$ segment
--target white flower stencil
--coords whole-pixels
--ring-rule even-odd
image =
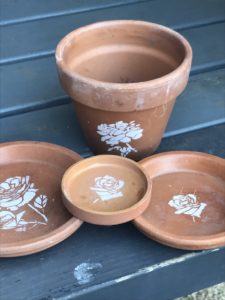
[[[34,184],[30,182],[30,178],[29,176],[23,177],[16,176],[16,177],[9,178],[4,182],[0,183],[0,207],[3,208],[7,208],[12,211],[18,210],[19,208],[28,203],[33,199],[36,194],[37,190],[37,189],[34,188]]]
[[[170,206],[175,208],[176,209],[175,214],[186,214],[192,216],[194,223],[195,221],[194,217],[200,218],[202,212],[207,205],[207,204],[202,202],[198,202],[197,197],[195,194],[190,194],[184,195],[181,194],[173,196],[173,197],[168,203]]]
[[[102,201],[106,201],[123,196],[123,193],[120,191],[123,187],[125,183],[124,182],[124,181],[116,179],[117,178],[107,175],[104,176],[95,178],[95,183],[94,187],[91,187],[90,189],[95,191]]]
[[[46,225],[48,220],[48,219],[44,213],[44,207],[47,205],[48,199],[46,195],[41,195],[37,196],[38,191],[35,187],[34,183],[30,182],[30,176],[25,176],[23,177],[17,176],[11,177],[0,183],[0,229],[4,230],[8,230],[13,229],[17,231],[25,231],[34,227],[39,224]],[[29,221],[23,218],[26,214],[26,210],[20,211],[23,206],[23,208],[28,207],[37,213],[44,221],[35,220]]]
[[[135,120],[128,123],[126,123],[122,121],[119,121],[114,124],[102,124],[97,126],[97,132],[101,137],[101,141],[113,147],[108,148],[108,151],[117,150],[120,152],[121,156],[127,157],[126,156],[131,152],[138,152],[135,148],[130,145],[131,140],[136,140],[141,138],[143,134],[143,129],[141,129],[140,124],[135,124]]]

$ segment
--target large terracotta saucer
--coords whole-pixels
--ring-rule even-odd
[[[0,144],[0,257],[21,256],[37,252],[49,248],[65,239],[77,230],[83,222],[74,217],[64,208],[61,195],[61,181],[63,174],[69,166],[82,159],[78,154],[63,147],[51,144],[39,142],[13,142]]]
[[[134,223],[139,230],[149,237],[163,244],[178,248],[195,250],[215,248],[225,245],[225,160],[208,154],[184,151],[178,151],[159,154],[141,161],[140,165],[144,168],[151,178],[153,187],[151,200],[148,207],[143,214],[135,219]]]

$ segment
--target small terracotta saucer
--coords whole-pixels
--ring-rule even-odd
[[[148,175],[138,163],[126,158],[113,155],[99,155],[82,161],[70,167],[63,176],[62,185],[62,189],[64,196],[64,203],[68,210],[75,216],[84,221],[95,224],[102,225],[112,225],[127,222],[133,219],[142,213],[149,204],[151,192],[151,183]]]
[[[151,201],[145,212],[140,216],[134,220],[134,224],[147,236],[163,244],[176,248],[196,250],[213,248],[225,245],[225,160],[211,155],[195,152],[180,151],[176,152],[170,152],[156,155],[141,161],[140,165],[146,169],[152,180],[153,187]]]
[[[61,181],[63,174],[67,168],[76,162],[82,159],[79,155],[63,147],[51,144],[39,142],[14,142],[10,143],[2,143],[0,146],[0,242],[0,257],[20,256],[38,252],[53,246],[65,239],[78,229],[83,222],[71,216],[68,211],[64,208],[62,201],[61,188]]]

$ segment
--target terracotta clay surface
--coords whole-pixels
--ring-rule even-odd
[[[63,174],[67,168],[76,162],[82,159],[79,155],[63,147],[51,144],[39,142],[14,142],[10,143],[2,143],[0,146],[0,239],[0,257],[21,256],[37,252],[53,246],[66,238],[78,229],[83,222],[70,215],[63,205],[61,193],[61,181]]]
[[[146,235],[159,242],[176,248],[196,250],[204,249],[208,249],[225,245],[225,160],[214,156],[197,152],[179,151],[159,154],[141,161],[140,165],[144,167],[151,177],[153,186],[151,201],[148,207],[143,214],[134,220],[134,224]]]
[[[60,41],[56,50],[56,59],[60,80],[64,89],[72,98],[78,118],[89,145],[95,154],[106,153],[126,156],[138,160],[154,152],[159,144],[174,105],[176,98],[184,89],[188,80],[192,57],[192,51],[190,45],[181,35],[166,27],[147,22],[126,20],[128,21],[111,21],[92,24],[73,31]]]
[[[64,204],[70,212],[82,220],[95,224],[104,225],[110,225],[123,223],[132,220],[143,212],[147,206],[150,200],[151,190],[151,183],[149,177],[139,165],[133,161],[128,159],[112,155],[102,155],[86,159],[72,166],[68,169],[63,177],[62,184],[62,189],[64,196]]]

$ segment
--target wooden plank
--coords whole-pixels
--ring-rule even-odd
[[[166,300],[181,297],[219,283],[223,282],[225,279],[225,272],[224,265],[220,262],[225,260],[225,248],[214,251],[205,253],[207,255],[194,253],[192,258],[192,253],[183,256],[177,259],[171,259],[153,266],[149,266],[136,272],[103,284],[96,285],[78,292],[67,292],[65,296],[56,296],[58,300],[72,299],[81,300],[106,300],[114,300],[116,294],[116,299],[124,299],[135,300],[139,299],[144,300],[155,299]],[[190,273],[195,275],[190,277]]]
[[[0,142],[6,141],[21,140],[31,140],[50,141],[57,144],[63,144],[67,147],[74,149],[76,151],[85,155],[85,153],[90,153],[90,151],[86,144],[82,135],[74,113],[72,105],[63,105],[47,109],[36,111],[29,113],[17,115],[6,118],[0,119]]]
[[[33,109],[42,107],[46,107],[57,104],[68,103],[68,99],[60,86],[55,65],[55,61],[53,57],[44,58],[22,62],[15,64],[5,65],[1,67],[0,79],[1,87],[0,95],[1,101],[0,116],[4,116]],[[216,68],[225,65],[225,59],[224,55],[225,41],[222,37],[225,36],[224,24],[216,24],[212,25],[183,31],[184,35],[188,38],[193,48],[194,56],[192,70],[195,72],[206,70],[212,67]]]
[[[190,42],[193,48],[193,58],[192,73],[195,73],[203,71],[207,68],[209,69],[213,67],[217,67],[220,65],[225,65],[225,57],[224,53],[225,49],[225,38],[224,40],[225,32],[225,23],[219,23],[221,24],[210,25],[206,27],[200,28],[196,28],[193,30],[185,30],[181,32]],[[208,38],[206,37],[208,34]]]
[[[224,86],[225,78],[225,69],[199,74],[191,77],[187,87],[181,96],[177,98],[177,101],[171,116],[165,135],[169,136],[205,127],[215,124],[225,122],[225,84]]]
[[[0,0],[1,16],[0,25],[9,25],[22,22],[26,22],[40,19],[77,13],[92,10],[94,10],[107,7],[111,7],[136,2],[141,2],[141,0],[74,0],[70,0],[62,1],[60,0],[48,1],[47,4],[45,0],[16,0],[18,1],[10,0]]]
[[[50,108],[17,115],[0,119],[0,141],[21,140],[42,140],[64,145],[75,150],[84,156],[90,155],[90,151],[86,144],[77,122],[71,103]],[[225,77],[225,69],[217,71],[195,75],[191,79],[185,92],[178,98],[165,134],[166,136],[170,136],[196,129],[206,127],[211,125],[225,122],[225,101],[224,97],[225,91],[224,81]]]
[[[197,151],[202,152],[206,152],[210,154],[219,156],[225,158],[225,122],[223,124],[212,126],[199,130],[192,132],[185,133],[180,135],[176,135],[168,138],[163,138],[162,142],[157,150],[157,153],[169,151],[184,150]],[[203,108],[201,111],[202,112]]]
[[[1,295],[1,300],[15,299],[20,300],[29,299],[33,300],[48,299],[90,299],[94,300],[109,299],[126,299],[135,300],[140,298],[144,300],[150,299],[173,299],[177,297],[225,280],[224,264],[225,254],[225,248],[216,251],[190,252],[163,246],[149,239],[136,230],[131,223],[118,226],[97,226],[85,224],[72,236],[58,245],[45,251],[30,256],[13,259],[1,259],[0,277]],[[225,142],[224,138],[225,124],[162,140],[161,149],[165,151],[177,146],[181,149],[202,150],[225,158]],[[93,280],[84,285],[78,283],[73,274],[75,268],[82,263],[98,263],[102,266],[99,272],[94,273]],[[142,294],[137,293],[143,289]]]
[[[76,28],[93,22],[114,19],[139,19],[159,23],[176,29],[180,29],[216,22],[220,22],[225,20],[224,12],[225,4],[224,0],[204,0],[204,10],[201,1],[189,0],[172,0],[168,1],[162,0],[151,1],[135,4],[131,4],[123,6],[87,12],[40,20],[27,23],[23,23],[1,27],[1,58],[0,63],[8,63],[32,58],[36,57],[52,55],[59,40],[66,34]]]

